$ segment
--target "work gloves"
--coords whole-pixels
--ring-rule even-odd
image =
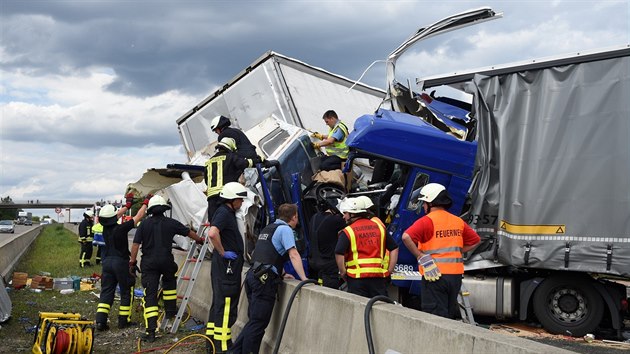
[[[312,142],[312,147],[317,150],[317,148],[318,150],[321,146],[319,142],[314,142],[313,144]]]
[[[139,272],[140,270],[137,265],[137,261],[129,261],[129,275],[133,277],[134,278],[136,278],[136,272]]]
[[[311,137],[321,140],[323,140],[327,137],[322,134],[317,132],[315,132],[311,134]]]
[[[233,260],[237,259],[238,256],[236,252],[230,251],[225,251],[223,255],[223,258],[227,260]]]
[[[133,193],[127,193],[125,196],[125,207],[128,209],[130,209],[133,203],[134,195]]]
[[[418,267],[422,267],[425,280],[432,282],[433,281],[437,281],[442,275],[433,258],[429,255],[424,255],[418,259]]]
[[[146,205],[148,208],[148,206],[150,199],[154,196],[151,194],[147,194],[147,195],[144,200],[142,204]]]

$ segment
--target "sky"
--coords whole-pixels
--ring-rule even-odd
[[[168,0],[0,0],[0,196],[17,200],[121,200],[128,183],[137,181],[148,168],[163,168],[168,163],[183,163],[187,161],[177,129],[176,120],[267,51],[272,50],[354,80],[358,78],[372,62],[383,59],[419,28],[456,13],[485,6],[503,14],[503,18],[430,39],[404,54],[397,64],[397,75],[412,78],[486,66],[630,44],[630,1],[402,1],[310,1],[252,0],[246,1]],[[385,89],[385,65],[375,64],[361,81]],[[47,211],[33,210],[35,215],[51,214]]]

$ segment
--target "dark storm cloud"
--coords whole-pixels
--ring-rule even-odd
[[[109,90],[127,95],[149,96],[170,90],[178,90],[185,93],[207,94],[212,87],[220,86],[268,50],[273,50],[350,77],[358,77],[363,69],[375,59],[382,59],[407,35],[393,30],[394,24],[386,25],[386,18],[372,18],[368,20],[339,20],[345,14],[319,8],[313,3],[272,3],[279,6],[272,10],[267,2],[178,2],[170,3],[145,1],[69,2],[55,2],[9,1],[2,12],[2,24],[7,50],[12,53],[12,59],[5,63],[6,67],[29,68],[34,73],[47,73],[68,70],[80,71],[90,66],[103,66],[113,68],[118,78],[108,86]],[[295,14],[312,10],[312,16],[295,19]],[[357,61],[339,60],[355,56]],[[374,31],[375,27],[382,27],[383,31]]]

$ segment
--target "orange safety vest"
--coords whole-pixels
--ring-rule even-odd
[[[377,218],[369,219],[359,219],[342,230],[348,235],[351,247],[345,254],[347,275],[352,278],[372,278],[376,277],[381,278],[388,276],[387,264],[383,264],[386,256],[385,228],[382,222]]]
[[[462,252],[463,244],[463,239],[464,221],[460,218],[443,210],[437,210],[426,215],[433,221],[433,235],[429,241],[421,244],[419,248],[423,253],[431,255],[442,274],[464,274],[464,269]]]

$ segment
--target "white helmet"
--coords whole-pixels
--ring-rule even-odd
[[[423,201],[431,203],[436,199],[441,192],[447,190],[443,185],[436,183],[430,183],[424,186],[420,189],[420,194],[418,198],[419,201]]]
[[[217,147],[220,146],[222,146],[230,151],[234,152],[237,148],[236,145],[236,141],[232,138],[228,137],[224,137],[217,143]]]
[[[357,214],[355,213],[362,213],[366,212],[365,202],[362,200],[358,198],[346,198],[340,202],[339,211],[343,213],[345,212]]]
[[[220,193],[220,197],[224,199],[230,200],[234,199],[245,198],[247,197],[247,190],[244,186],[237,182],[230,182],[225,184],[222,189]]]
[[[211,130],[213,131],[218,128],[217,127],[219,123],[221,117],[220,115],[215,117],[214,117],[211,122],[210,125]]]
[[[226,127],[230,125],[230,121],[229,118],[219,115],[212,119],[211,124],[210,122],[210,127],[212,131],[217,130],[215,129]]]
[[[150,210],[155,206],[167,206],[169,210],[170,208],[170,207],[167,202],[162,196],[158,195],[154,195],[149,201],[148,206],[148,210]]]
[[[113,205],[109,204],[107,204],[100,209],[99,213],[99,217],[102,218],[107,218],[116,216],[116,209]]]
[[[85,216],[90,217],[90,218],[94,216],[94,214],[92,210],[86,210],[84,213]]]
[[[360,201],[362,202],[365,209],[369,209],[370,207],[374,206],[372,199],[367,196],[359,196],[355,198]]]

